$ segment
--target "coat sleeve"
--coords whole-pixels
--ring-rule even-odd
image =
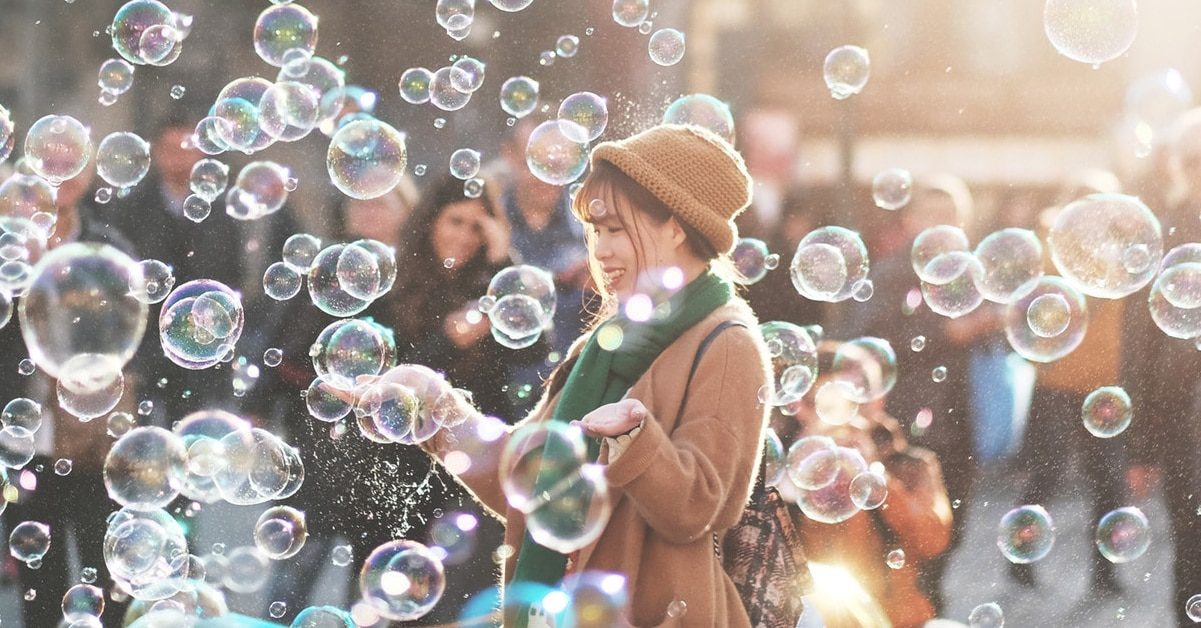
[[[702,358],[689,389],[681,418],[669,436],[654,415],[646,417],[641,431],[616,460],[607,466],[606,475],[611,485],[622,488],[650,527],[660,536],[674,543],[690,543],[711,531],[716,520],[731,501],[744,503],[749,495],[751,476],[755,471],[767,414],[757,399],[759,389],[767,383],[767,372],[758,343],[747,329],[733,329],[718,336]]]

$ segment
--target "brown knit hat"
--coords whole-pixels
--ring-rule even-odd
[[[680,125],[659,125],[620,141],[606,142],[596,145],[591,154],[592,163],[602,160],[612,164],[665,204],[675,216],[700,232],[719,254],[727,254],[733,249],[737,236],[734,218],[748,206],[751,198],[751,180],[741,156],[726,142],[715,134],[699,127]]]

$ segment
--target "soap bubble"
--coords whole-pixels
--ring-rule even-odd
[[[414,104],[421,104],[430,101],[430,91],[434,73],[423,67],[408,68],[402,75],[398,84],[401,97],[407,102]]]
[[[298,49],[311,56],[315,49],[318,37],[318,18],[305,8],[297,4],[290,3],[286,5],[275,5],[266,9],[259,15],[254,28],[253,39],[255,50],[259,57],[272,66],[280,67],[284,65],[285,55],[291,51]]]
[[[815,413],[821,421],[831,425],[844,425],[855,419],[858,414],[859,404],[851,399],[854,394],[849,384],[841,381],[834,380],[823,383],[816,391],[813,401]]]
[[[473,178],[478,174],[480,167],[480,153],[475,150],[467,148],[457,149],[451,156],[449,162],[451,174],[458,179],[465,180]]]
[[[439,109],[445,111],[454,111],[464,108],[469,102],[473,92],[462,89],[472,86],[471,74],[459,67],[451,65],[440,69],[433,73],[429,85],[429,101]]]
[[[342,288],[338,273],[338,266],[342,253],[348,246],[343,244],[336,244],[325,248],[314,258],[313,263],[308,272],[308,289],[311,300],[316,307],[327,314],[340,317],[351,316],[360,313],[370,305],[371,301],[358,298],[348,293]]]
[[[1137,34],[1138,17],[1136,0],[1090,0],[1084,3],[1077,0],[1047,0],[1044,10],[1044,28],[1049,41],[1059,53],[1071,59],[1095,66],[1123,55],[1131,46]]]
[[[265,270],[263,279],[264,293],[273,299],[281,301],[291,299],[300,291],[302,284],[302,277],[297,271],[283,262],[274,262]]]
[[[527,265],[518,265],[503,269],[491,279],[486,295],[480,300],[480,309],[489,316],[492,327],[510,338],[524,338],[539,333],[551,323],[556,307],[555,287],[550,273],[538,267]]]
[[[648,40],[648,51],[652,61],[661,66],[671,66],[677,64],[684,55],[686,46],[684,33],[676,29],[667,28],[656,31]]]
[[[369,384],[359,395],[355,409],[357,414],[369,417],[373,430],[373,435],[377,435],[388,442],[402,442],[411,435],[414,425],[420,421],[419,415],[424,409],[420,407],[420,403],[413,391],[407,387],[393,382],[382,381]]]
[[[454,61],[450,75],[451,80],[455,88],[461,92],[472,94],[481,87],[486,75],[486,65],[474,57],[462,56]]]
[[[113,381],[137,349],[146,325],[147,307],[129,295],[129,286],[139,280],[140,268],[127,256],[109,245],[72,243],[55,248],[44,256],[34,269],[34,278],[18,307],[23,338],[32,358],[42,370],[75,390],[84,391],[103,387]]]
[[[258,428],[235,431],[225,435],[219,440],[225,463],[217,467],[212,477],[222,499],[236,505],[256,504],[273,499],[282,499],[294,494],[304,480],[304,469],[298,452],[273,434]]]
[[[201,223],[211,215],[211,202],[197,195],[193,194],[187,197],[184,202],[183,212],[185,217],[195,223]]]
[[[312,86],[294,81],[285,81],[276,83],[264,93],[259,103],[259,127],[274,139],[287,142],[296,141],[306,136],[317,126],[320,109],[320,94]]]
[[[1156,278],[1149,293],[1148,304],[1152,319],[1160,330],[1170,337],[1184,339],[1191,339],[1201,336],[1201,262],[1186,261],[1168,267]]]
[[[432,609],[440,599],[445,588],[445,578],[443,565],[430,549],[416,541],[400,540],[386,543],[378,547],[367,557],[360,572],[359,585],[364,600],[384,618],[400,621],[408,621],[422,617]]]
[[[49,526],[41,522],[25,521],[14,526],[9,536],[9,550],[11,555],[18,560],[27,564],[41,560],[50,549],[51,537]]]
[[[586,170],[588,163],[588,148],[586,144],[574,141],[561,130],[563,126],[573,124],[565,120],[553,121],[542,122],[529,136],[526,151],[526,163],[531,173],[540,180],[551,185],[566,185],[578,179]],[[578,129],[572,135],[587,134],[584,130]]]
[[[252,593],[261,589],[268,581],[271,571],[268,559],[254,547],[239,547],[230,551],[228,555],[228,568],[223,580],[223,585],[232,592],[239,593]]]
[[[318,376],[310,385],[305,394],[306,405],[310,415],[321,421],[328,422],[336,422],[351,413],[352,405],[344,399],[342,389],[334,385],[332,376]]]
[[[173,14],[167,6],[156,0],[132,0],[123,5],[116,13],[110,29],[114,49],[127,61],[134,64],[143,65],[149,63],[141,54],[142,38],[146,31],[156,26],[165,26],[171,24]]]
[[[115,443],[106,458],[104,465],[104,481],[109,496],[123,506],[141,510],[151,510],[164,507],[178,496],[183,486],[187,459],[187,451],[181,439],[171,432],[157,427],[139,427],[128,432]]]
[[[834,354],[831,366],[831,376],[834,381],[844,384],[843,394],[848,400],[861,404],[867,403],[885,397],[895,385],[898,371],[896,354],[889,342],[883,339],[874,337],[861,337],[839,344]]]
[[[362,240],[347,245],[342,249],[337,261],[335,271],[340,289],[352,297],[370,301],[382,295],[390,289],[394,275],[388,275],[394,267],[394,252],[387,246],[372,240]],[[379,246],[373,246],[369,244],[374,242]]]
[[[171,293],[161,307],[159,321],[159,332],[164,353],[173,362],[188,369],[201,369],[211,367],[232,351],[241,335],[244,323],[244,312],[239,295],[220,282],[202,279],[184,283]]]
[[[887,482],[882,474],[871,472],[867,472],[854,477],[849,487],[852,502],[859,508],[863,510],[870,510],[878,508],[883,504],[888,495]]]
[[[136,299],[148,304],[158,303],[166,298],[175,284],[175,280],[172,267],[160,261],[151,259],[138,263],[141,270],[140,278],[135,278],[135,282],[130,285],[130,294]]]
[[[1026,505],[1011,510],[1002,517],[998,528],[997,545],[1003,555],[1011,562],[1017,564],[1026,564],[1035,562],[1045,557],[1052,550],[1056,533],[1052,518],[1041,505]]]
[[[407,160],[407,153],[404,136],[391,126],[377,120],[356,120],[345,125],[334,134],[327,153],[327,167],[331,180],[338,189],[351,198],[363,200],[379,197],[393,189],[401,180]]]
[[[491,0],[491,4],[496,7],[496,8],[506,12],[515,12],[523,10],[531,4],[534,0]]]
[[[119,372],[116,377],[104,386],[81,389],[73,388],[62,380],[58,381],[56,385],[56,395],[59,406],[72,415],[86,421],[103,415],[111,411],[118,404],[124,393],[124,376]]]
[[[1016,292],[1016,298],[1006,307],[1005,320],[1006,335],[1013,349],[1028,360],[1045,363],[1054,361],[1070,353],[1082,342],[1088,323],[1088,316],[1085,298],[1074,288],[1060,277],[1044,276],[1028,283]],[[1063,323],[1064,316],[1062,307],[1067,304],[1067,324]]]
[[[193,165],[189,181],[189,187],[192,192],[210,203],[217,199],[228,187],[229,167],[223,163],[214,159],[202,159]]]
[[[57,219],[58,210],[55,201],[56,191],[43,179],[37,176],[15,173],[0,184],[0,220],[4,220],[5,226],[0,229],[0,260],[27,260],[36,259],[31,250],[22,251],[11,247],[25,248],[19,240],[27,239],[31,234],[40,238],[52,235]],[[36,229],[36,233],[25,233],[29,227]]]
[[[926,268],[933,260],[946,253],[970,251],[969,241],[963,230],[958,227],[947,225],[937,225],[924,230],[917,235],[911,247],[911,264],[919,279],[926,280]]]
[[[790,268],[793,285],[802,296],[811,300],[834,302],[843,301],[851,297],[857,283],[866,278],[869,267],[867,250],[858,233],[839,226],[827,226],[812,231],[800,241],[791,263]]]
[[[1129,562],[1142,556],[1148,549],[1151,539],[1150,523],[1142,511],[1135,507],[1124,507],[1109,512],[1100,519],[1095,532],[1095,542],[1099,552],[1110,562],[1119,564]]]
[[[555,53],[562,58],[572,58],[578,53],[579,41],[579,37],[572,35],[563,35],[556,40]]]
[[[127,60],[114,58],[106,60],[100,67],[98,75],[98,86],[105,91],[117,95],[122,94],[129,90],[133,83],[134,67]]]
[[[1099,438],[1111,438],[1120,434],[1130,425],[1133,416],[1131,399],[1124,389],[1114,386],[1107,386],[1096,389],[1086,397],[1082,407],[1083,422],[1086,429],[1093,435]]]
[[[969,615],[968,622],[969,628],[1002,628],[1004,625],[1004,616],[1001,608],[996,602],[991,602],[976,606]]]
[[[283,560],[295,556],[304,545],[307,538],[307,528],[304,513],[288,506],[275,506],[264,511],[257,520],[254,530],[254,541],[259,550],[270,559]]]
[[[612,12],[614,21],[622,26],[629,27],[637,27],[647,19],[649,11],[649,4],[648,0],[614,0]]]
[[[305,233],[298,233],[288,237],[284,244],[282,254],[283,262],[299,273],[307,273],[312,266],[314,260],[321,250],[321,240],[313,235]]]
[[[229,434],[250,429],[250,423],[231,413],[220,410],[200,410],[186,416],[172,427],[172,432],[181,439],[187,451],[186,475],[181,492],[186,498],[205,503],[214,503],[222,499],[213,477],[226,463],[224,447],[221,440]]]
[[[329,382],[342,390],[353,390],[358,377],[365,375],[377,375],[395,365],[396,349],[391,330],[370,320],[359,319],[337,320],[327,326],[315,340],[309,352],[315,372],[320,376],[327,376]]]
[[[743,285],[750,285],[756,283],[766,276],[767,272],[776,268],[779,262],[779,256],[770,252],[766,244],[761,240],[753,238],[741,238],[737,243],[731,253],[731,258],[738,274],[736,281]]]
[[[231,81],[219,93],[209,113],[221,121],[212,127],[220,141],[224,142],[228,147],[250,154],[263,149],[272,144],[276,139],[262,130],[260,102],[274,84],[260,77],[245,77]]]
[[[37,432],[41,426],[43,418],[42,405],[28,398],[21,397],[9,401],[0,412],[0,422],[5,427],[17,427],[27,430],[31,433]]]
[[[55,186],[82,173],[91,157],[93,148],[89,128],[71,116],[49,115],[39,119],[30,128],[26,136],[24,148],[25,162],[34,174],[42,177]]]
[[[890,550],[886,556],[886,565],[891,569],[897,570],[905,567],[906,555],[903,549],[897,548],[899,549]]]
[[[853,479],[868,470],[867,464],[859,452],[853,449],[837,447],[832,464],[835,470],[833,479],[823,487],[813,490],[800,490],[797,499],[797,503],[803,514],[813,521],[832,524],[844,522],[860,510],[851,498],[850,485]]]
[[[474,20],[475,0],[437,0],[436,7],[436,19],[438,24],[449,31],[463,30],[470,27]]]
[[[34,436],[32,432],[19,426],[5,426],[0,432],[0,465],[12,469],[18,469],[23,467],[31,461],[35,452]]]
[[[548,486],[546,494],[542,495],[543,503],[526,514],[526,525],[532,539],[541,545],[565,554],[577,551],[595,542],[607,524],[612,510],[603,465],[585,465],[572,477]]]
[[[155,24],[145,29],[139,39],[138,53],[145,63],[158,66],[168,65],[175,60],[182,51],[179,45],[184,38],[181,33],[169,24]]]
[[[818,356],[816,343],[808,331],[794,324],[781,321],[771,321],[760,325],[760,331],[769,351],[773,370],[773,381],[763,402],[775,406],[785,406],[800,400],[812,386],[817,377]]]
[[[765,482],[766,486],[776,486],[783,478],[787,468],[786,455],[782,442],[774,429],[768,427],[765,431],[763,461]]]
[[[735,122],[728,104],[708,94],[691,94],[680,97],[670,104],[664,113],[663,124],[680,124],[697,126],[707,129],[733,145],[735,140]]]
[[[535,110],[538,104],[539,96],[539,82],[525,76],[518,76],[506,80],[502,85],[500,93],[500,100],[501,108],[508,114],[517,118],[522,118]]]
[[[817,435],[800,437],[788,449],[786,459],[786,470],[790,480],[799,488],[805,490],[813,490],[822,488],[833,482],[838,472],[837,444],[829,437]]]
[[[608,120],[607,104],[606,99],[594,93],[585,91],[572,94],[561,102],[558,112],[558,118],[561,122],[559,130],[571,140],[578,143],[587,143],[600,137],[606,128]]]
[[[501,454],[499,470],[502,489],[509,504],[521,511],[528,513],[543,505],[546,500],[547,491],[561,487],[565,488],[576,481],[585,462],[586,452],[584,437],[580,428],[559,422],[529,423],[514,431],[505,444]]]
[[[333,606],[311,606],[302,610],[291,623],[290,628],[355,628],[356,624],[350,613]]]
[[[834,49],[826,56],[823,68],[823,75],[826,85],[835,99],[842,100],[859,93],[865,87],[870,75],[870,61],[867,49],[856,46],[846,45]]]
[[[190,140],[195,147],[206,155],[217,155],[230,150],[230,146],[223,137],[232,133],[232,123],[225,119],[211,115],[201,119],[196,128]]]
[[[1043,275],[1043,248],[1034,232],[1025,229],[1007,228],[994,232],[986,237],[977,245],[974,254],[981,266],[982,273],[976,284],[981,294],[990,301],[1004,304],[1009,302],[1020,287]]]
[[[105,603],[103,590],[95,586],[81,583],[73,586],[64,594],[61,605],[64,618],[67,622],[74,622],[87,621],[91,619],[98,619],[103,612]]]
[[[103,553],[106,566],[115,580],[136,599],[152,601],[169,598],[185,588],[191,562],[183,529],[178,522],[163,510],[140,511],[125,508],[110,515],[103,543]]]
[[[926,304],[934,313],[951,318],[957,318],[973,311],[985,300],[976,286],[984,273],[981,263],[971,253],[960,251],[953,251],[936,256],[924,269],[921,289]]]
[[[897,210],[909,203],[912,194],[913,178],[909,171],[901,168],[889,168],[878,173],[872,180],[872,189],[873,199],[877,207],[888,210]]]
[[[1049,232],[1048,241],[1054,264],[1064,278],[1084,294],[1100,298],[1114,299],[1126,296],[1140,289],[1152,280],[1163,253],[1163,242],[1159,220],[1143,202],[1135,197],[1116,194],[1094,194],[1069,204],[1059,211]],[[1131,265],[1131,247],[1145,247],[1146,265]]]

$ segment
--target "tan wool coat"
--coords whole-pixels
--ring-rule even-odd
[[[770,381],[770,364],[753,313],[745,302],[737,297],[688,330],[663,351],[628,394],[649,409],[643,427],[606,471],[613,510],[600,538],[574,555],[570,571],[595,570],[624,574],[631,603],[627,620],[634,626],[744,627],[750,624],[738,594],[714,550],[713,532],[721,534],[738,521],[750,495],[768,412],[758,400],[759,390]],[[515,549],[505,565],[506,581],[511,578],[525,533],[524,515],[509,506],[499,484],[498,461],[509,431],[498,436],[494,425],[482,430],[479,419],[442,432],[423,446],[443,459],[456,450],[458,479],[506,523],[506,543]],[[719,334],[703,355],[680,410],[689,371],[702,340],[724,320],[742,321],[747,327],[730,327]],[[548,421],[558,397],[542,400],[525,421]],[[606,465],[609,451],[604,447],[599,462]],[[464,453],[471,463],[463,470]]]

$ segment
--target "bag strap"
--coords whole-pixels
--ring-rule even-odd
[[[698,348],[691,366],[684,390],[677,413],[677,422],[684,409],[684,405],[687,400],[691,382],[699,366],[702,357],[709,347],[721,332],[732,327],[741,327],[746,328],[746,324],[740,321],[731,320],[727,320],[720,323],[712,329],[702,341]]]

